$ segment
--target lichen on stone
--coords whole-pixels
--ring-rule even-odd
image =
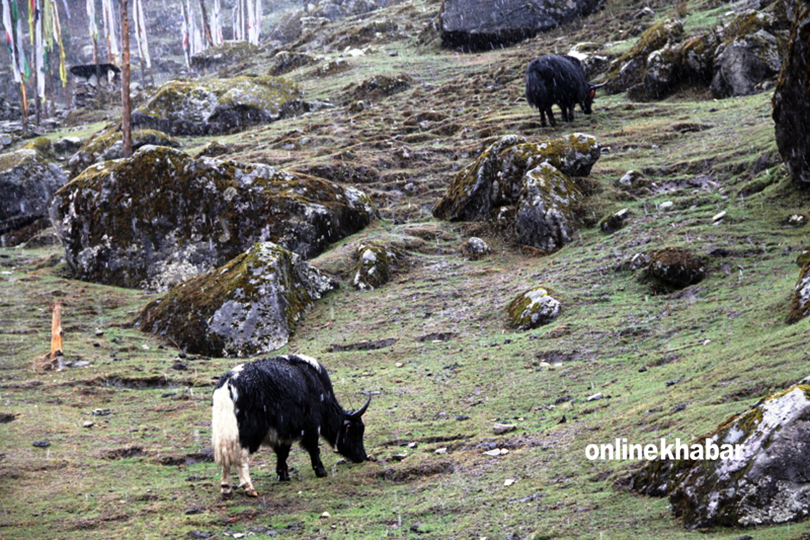
[[[519,330],[529,330],[550,323],[560,315],[561,307],[560,302],[553,298],[545,287],[538,286],[518,295],[508,306],[509,325]]]
[[[202,135],[232,132],[260,122],[271,122],[303,111],[303,94],[297,83],[283,77],[261,76],[240,76],[235,78],[192,81],[175,80],[164,84],[153,98],[133,112],[132,123],[136,126],[158,129],[173,135]]]
[[[269,353],[285,345],[298,322],[311,304],[336,287],[336,283],[306,263],[297,255],[269,242],[261,242],[223,266],[173,288],[162,298],[152,302],[143,309],[138,319],[141,329],[171,340],[186,351],[198,354],[239,357]]]

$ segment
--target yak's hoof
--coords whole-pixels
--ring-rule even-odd
[[[230,485],[226,484],[222,484],[224,485],[221,485],[221,495],[223,499],[227,499],[228,498],[232,495],[233,491]]]
[[[254,488],[250,487],[245,489],[245,492],[248,497],[257,497],[258,495],[257,491]]]
[[[321,467],[315,469],[315,473],[317,477],[321,478],[327,476],[327,472],[325,468]]]
[[[286,473],[279,473],[278,476],[278,481],[280,481],[285,482],[290,481],[290,477],[288,473],[284,472]]]

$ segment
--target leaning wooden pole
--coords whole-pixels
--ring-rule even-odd
[[[200,0],[200,4],[203,23],[203,29],[206,40],[209,47],[214,46],[214,41],[211,30],[205,6],[204,0]]]
[[[63,355],[63,349],[62,338],[63,332],[61,324],[61,304],[57,303],[53,304],[52,317],[51,342],[50,353],[48,357],[51,360]]]
[[[128,5],[128,0],[121,0],[121,11],[122,63],[121,67],[122,73],[122,127],[123,157],[127,158],[132,155],[131,120],[130,77],[130,59]]]

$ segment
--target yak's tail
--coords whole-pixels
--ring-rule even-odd
[[[541,99],[546,93],[545,86],[537,67],[532,63],[529,64],[526,75],[526,98],[529,105],[534,107],[539,108]]]
[[[214,391],[213,396],[212,425],[212,445],[215,462],[220,466],[235,466],[240,464],[244,451],[240,443],[239,430],[236,417],[235,404],[231,392],[230,380]]]

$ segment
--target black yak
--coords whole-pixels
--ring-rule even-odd
[[[546,114],[551,125],[557,126],[550,106],[556,104],[561,108],[563,121],[572,121],[574,117],[574,106],[578,103],[585,114],[592,114],[591,108],[597,86],[591,85],[586,78],[581,62],[576,57],[565,55],[545,55],[531,61],[526,72],[526,97],[529,104],[539,109],[541,117],[541,125],[546,127]]]
[[[326,369],[315,359],[298,355],[287,355],[258,360],[237,366],[221,377],[213,394],[212,429],[212,444],[215,461],[222,469],[221,492],[224,497],[231,494],[230,467],[235,466],[242,487],[248,496],[257,496],[249,475],[248,466],[249,457],[263,445],[272,447],[277,456],[276,472],[280,481],[290,480],[286,461],[293,442],[298,441],[309,454],[316,476],[323,477],[328,474],[319,457],[318,441],[321,436],[342,455],[353,462],[359,463],[368,459],[363,445],[364,425],[361,418],[371,399],[358,411],[346,411],[338,404]]]

